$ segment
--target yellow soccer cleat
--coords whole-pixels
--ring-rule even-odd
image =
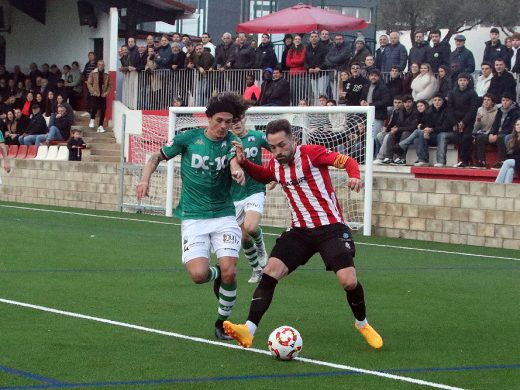
[[[250,331],[246,324],[234,324],[228,321],[224,321],[223,325],[226,333],[234,339],[243,347],[248,348],[252,346],[253,336]]]
[[[361,334],[365,339],[370,346],[375,349],[380,349],[383,345],[383,341],[381,336],[367,323],[366,325],[360,328],[356,326],[355,325],[356,328]]]

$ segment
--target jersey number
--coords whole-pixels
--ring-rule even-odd
[[[257,156],[258,154],[258,148],[256,147],[253,147],[249,148],[245,148],[244,151],[245,154],[247,159],[253,158]]]

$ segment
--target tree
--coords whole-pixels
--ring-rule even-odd
[[[435,29],[449,29],[443,39],[448,40],[455,34],[464,32],[484,23],[501,27],[506,34],[510,34],[515,26],[520,23],[520,16],[517,9],[517,4],[508,0],[496,0],[492,2],[485,0],[437,0],[433,1],[413,0],[380,0],[380,4],[378,16],[378,26],[388,31],[397,30],[410,30],[412,43],[416,30],[428,31]]]

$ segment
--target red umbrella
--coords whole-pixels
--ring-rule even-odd
[[[252,33],[304,33],[316,30],[342,31],[349,30],[358,30],[366,28],[368,24],[365,20],[349,16],[300,3],[296,5],[247,22],[242,23],[237,25],[237,32]]]

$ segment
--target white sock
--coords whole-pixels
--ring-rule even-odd
[[[255,333],[257,328],[257,325],[248,320],[246,323],[246,325],[253,336],[254,336]]]
[[[361,328],[368,324],[368,322],[366,318],[362,321],[358,321],[357,319],[355,324],[357,328]]]

